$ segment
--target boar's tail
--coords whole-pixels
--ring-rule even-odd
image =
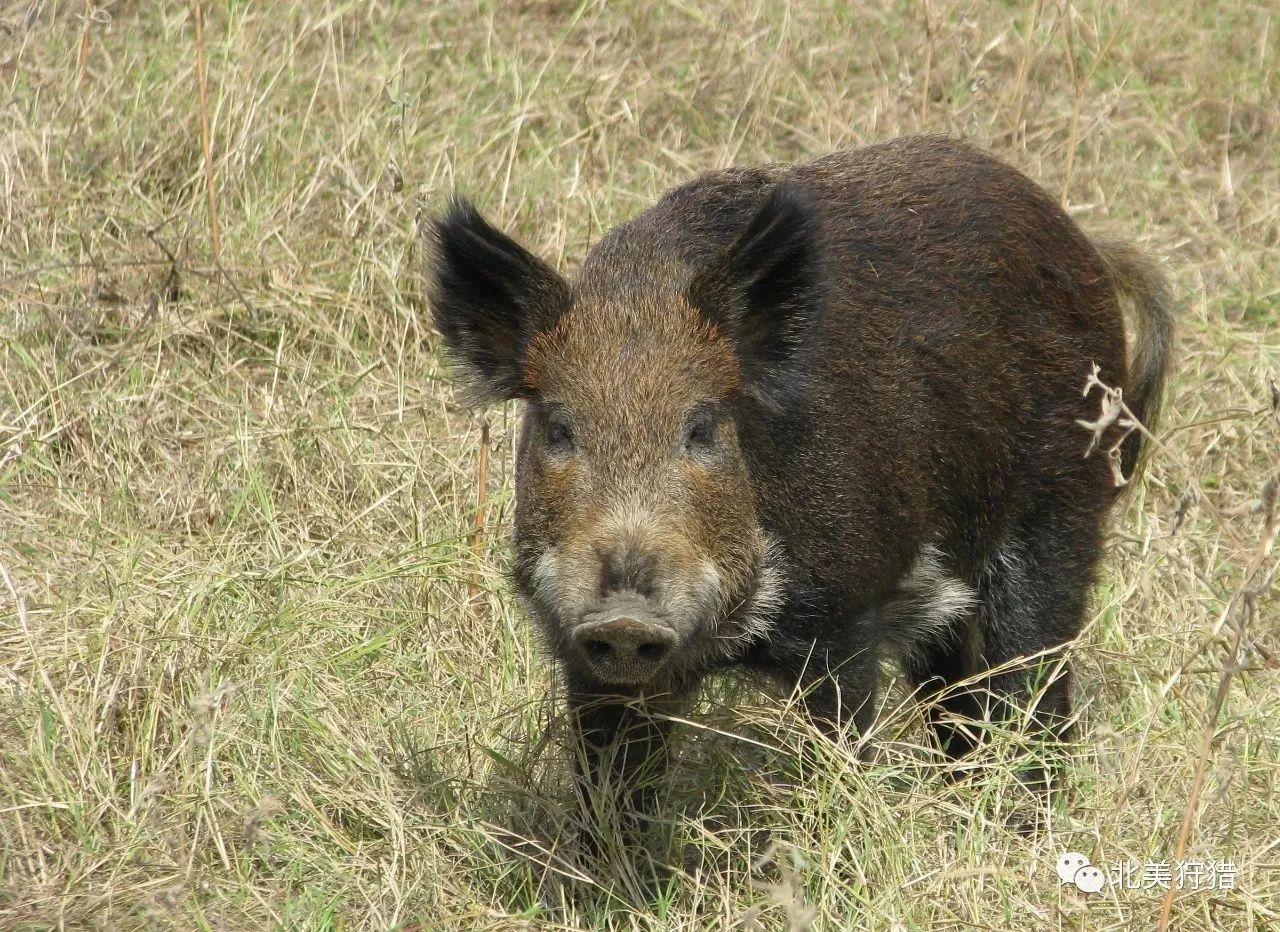
[[[1129,409],[1146,428],[1154,429],[1160,413],[1163,392],[1173,344],[1173,300],[1166,276],[1151,258],[1130,244],[1113,240],[1095,239],[1094,244],[1104,261],[1118,296],[1130,305],[1132,328],[1132,354],[1124,401]],[[1125,439],[1121,448],[1121,464],[1126,475],[1132,476],[1141,461],[1143,434],[1135,430]]]

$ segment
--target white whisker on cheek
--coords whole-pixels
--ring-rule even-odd
[[[766,637],[784,600],[785,587],[782,548],[774,539],[768,539],[761,559],[758,583],[750,608],[744,621],[744,631],[748,637]]]
[[[707,562],[703,564],[701,596],[705,605],[719,607],[724,598],[724,590],[722,574],[714,564]]]
[[[538,597],[544,601],[551,602],[555,601],[559,591],[559,582],[561,575],[561,562],[557,551],[553,549],[547,549],[538,559],[531,574],[534,589]]]
[[[595,592],[593,581],[598,578],[599,572],[598,566],[578,550],[563,546],[547,548],[538,559],[531,574],[532,590],[538,601],[547,606],[554,606],[556,612],[563,618],[576,618],[588,608]]]
[[[738,644],[767,638],[778,613],[785,599],[785,563],[780,545],[775,540],[766,537],[758,567],[754,590],[741,602],[729,609],[729,623],[722,626],[717,635],[723,643],[723,650],[728,654],[732,654]]]

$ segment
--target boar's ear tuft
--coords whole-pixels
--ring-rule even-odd
[[[468,399],[475,403],[506,400],[529,393],[523,377],[523,357],[530,341],[540,332],[552,326],[570,300],[568,283],[553,269],[489,223],[464,198],[454,197],[445,212],[429,221],[426,231],[429,251],[427,290],[435,324],[444,338],[452,362]]]
[[[695,277],[690,287],[690,300],[714,323],[732,336],[749,388],[762,400],[780,406],[801,381],[806,348],[823,305],[824,279],[818,214],[806,192],[790,182],[778,182],[735,243]]]

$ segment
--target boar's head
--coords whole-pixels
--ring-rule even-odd
[[[676,687],[766,635],[781,592],[780,558],[757,517],[758,484],[746,434],[797,403],[821,292],[814,211],[803,196],[782,183],[756,202],[693,263],[652,248],[628,251],[599,243],[572,284],[486,221],[460,198],[432,223],[429,299],[459,380],[474,402],[522,400],[514,526],[514,581],[523,600],[577,683],[624,688]]]

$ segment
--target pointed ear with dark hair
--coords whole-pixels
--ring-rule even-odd
[[[432,248],[427,273],[427,290],[435,325],[443,336],[455,371],[469,400],[476,403],[506,400],[528,394],[522,371],[524,354],[532,338],[553,325],[570,301],[569,285],[555,270],[486,222],[467,200],[455,196],[444,213],[430,220],[426,231]]]
[[[777,184],[734,244],[693,278],[689,291],[690,301],[713,323],[732,337],[749,391],[775,408],[785,405],[786,396],[799,388],[804,351],[822,308],[825,290],[818,214],[805,191],[786,181]]]

